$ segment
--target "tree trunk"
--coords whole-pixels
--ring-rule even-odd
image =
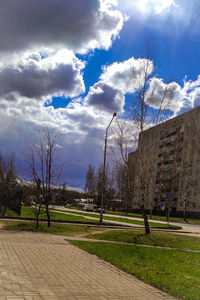
[[[2,210],[1,217],[5,216],[7,208],[5,205]]]
[[[184,220],[187,224],[186,213],[186,200],[184,198],[184,211],[183,214]]]
[[[40,228],[39,227],[39,219],[37,214],[36,219],[36,229]]]
[[[141,212],[144,220],[145,232],[146,236],[148,234],[150,234],[150,229],[148,219],[146,210],[143,208],[141,208]]]
[[[166,213],[166,222],[170,223],[169,222],[170,220],[170,207],[169,202],[167,199]]]
[[[39,227],[39,218],[41,206],[39,206],[38,210],[36,207],[36,229],[40,228]]]
[[[48,225],[49,228],[51,226],[51,222],[50,218],[49,209],[48,205],[46,205],[46,213]]]

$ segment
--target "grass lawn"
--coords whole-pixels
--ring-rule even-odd
[[[6,212],[5,216],[14,217],[18,216],[19,215],[15,212],[9,209],[7,209]]]
[[[136,224],[144,226],[144,222],[139,220],[133,220],[129,218],[129,219],[117,217],[110,217],[104,216],[105,221],[106,220],[109,220],[121,222],[133,224]],[[170,227],[172,228],[176,226],[173,225],[160,223],[156,223],[149,221],[149,226],[152,227]]]
[[[106,229],[89,226],[86,226],[58,224],[52,223],[50,228],[47,227],[47,224],[41,223],[39,225],[38,231],[35,227],[35,226],[34,222],[11,221],[2,221],[0,222],[3,226],[2,230],[3,229],[10,230],[21,230],[28,231],[41,232],[55,234],[60,235],[75,236],[81,234],[87,234],[98,231],[103,231]]]
[[[152,232],[148,235],[145,235],[143,230],[111,230],[104,232],[86,236],[86,237],[95,239],[115,241],[128,243],[139,244],[143,244],[156,246],[169,247],[181,249],[200,250],[200,238],[197,237],[187,236],[163,232]]]
[[[107,243],[88,242],[78,241],[69,241],[74,245],[80,247],[80,248],[98,256],[105,260],[110,262],[126,272],[133,274],[145,282],[154,286],[176,297],[180,297],[181,299],[192,300],[200,299],[200,254],[177,250],[140,247],[132,245],[123,245]]]
[[[89,221],[91,222],[98,223],[98,220],[89,220],[83,216],[75,216],[68,214],[59,213],[51,211],[50,212],[51,219],[63,220],[70,221],[77,221],[85,222]],[[21,213],[21,217],[34,218],[34,208],[30,207],[22,206]],[[44,211],[43,210],[39,217],[41,218],[45,218],[46,220],[46,215]]]
[[[141,214],[133,213],[128,213],[117,211],[105,210],[105,212],[110,214],[117,215],[121,215],[125,216],[128,215],[126,216],[138,217],[142,218],[142,216]],[[157,220],[166,221],[166,216],[162,216],[152,215],[152,220]],[[185,222],[183,218],[177,217],[170,217],[170,221],[173,222]],[[187,220],[189,223],[200,224],[200,219],[193,219],[187,218]],[[150,219],[150,215],[148,215],[149,220]]]
[[[115,217],[103,216],[103,219],[106,220],[116,221],[125,223],[141,225],[144,226],[144,222],[141,220],[133,220],[129,218],[125,219],[127,218]],[[150,222],[149,220],[149,225],[152,227],[169,227],[173,228],[175,226],[173,225],[158,223]],[[79,212],[73,211],[71,213],[82,216],[87,216],[97,218],[99,219],[99,216],[94,214],[88,213]],[[70,211],[60,210],[57,209],[56,211],[65,212],[67,215],[68,213],[70,214]]]
[[[52,212],[54,211],[59,213],[60,212],[67,214],[74,214],[78,216],[91,217],[95,218],[95,219],[99,220],[100,216],[99,218],[99,214],[86,213],[82,212],[72,211],[63,210],[55,209],[56,210],[52,209],[54,210],[51,209],[51,213]]]
[[[137,213],[128,213],[120,211],[115,211],[107,210],[106,208],[105,213],[116,215],[127,216],[137,217],[142,218],[142,215]],[[179,217],[170,217],[170,222],[185,222],[183,218]],[[162,216],[152,215],[152,220],[155,220],[166,221],[166,216]],[[187,218],[187,220],[189,223],[200,224],[200,219],[195,219]],[[71,209],[78,210],[82,210],[82,208],[74,206],[75,207],[70,207]],[[148,217],[151,221],[150,215],[148,215]]]

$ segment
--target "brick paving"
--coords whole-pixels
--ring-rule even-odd
[[[5,231],[1,229],[0,234],[0,300],[37,300],[41,299],[50,300],[105,300],[103,299],[112,300],[163,300],[161,299],[169,300],[174,298],[142,282],[133,276],[128,274],[92,255],[64,241],[64,237],[41,233]]]

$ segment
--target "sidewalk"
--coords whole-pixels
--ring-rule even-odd
[[[114,266],[68,243],[64,240],[66,237],[47,234],[27,232],[15,232],[0,230],[0,300],[62,300],[123,300],[163,300],[176,299],[144,283],[133,276],[125,273]]]

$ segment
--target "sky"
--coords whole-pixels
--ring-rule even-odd
[[[152,55],[149,73],[154,74],[148,86],[149,92],[155,91],[152,106],[155,108],[165,89],[169,84],[174,93],[173,99],[169,107],[169,116],[176,116],[195,107],[200,104],[200,72],[199,68],[200,54],[200,4],[198,0],[75,0],[20,0],[16,1],[4,0],[0,2],[0,149],[2,153],[15,152],[19,162],[23,165],[24,155],[42,127],[47,127],[54,133],[58,134],[62,140],[59,149],[60,160],[64,163],[63,175],[71,186],[84,187],[86,173],[89,163],[97,167],[103,162],[103,151],[105,130],[115,110],[118,114],[118,120],[123,119],[126,101],[136,93],[147,46],[150,45]]]

